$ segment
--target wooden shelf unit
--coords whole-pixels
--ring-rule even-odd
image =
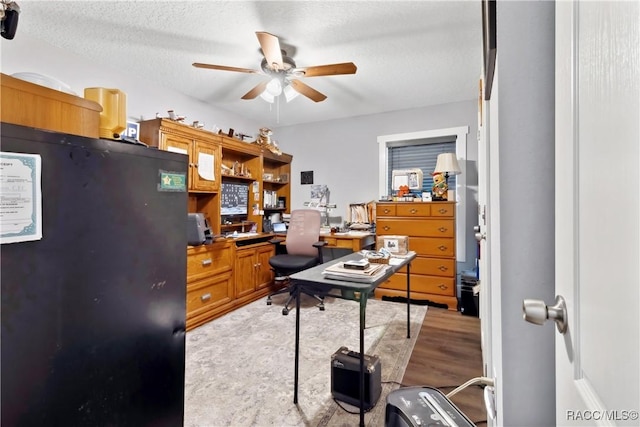
[[[292,156],[287,154],[277,155],[262,149],[262,147],[167,119],[160,118],[140,122],[140,140],[150,146],[165,150],[181,152],[189,156],[190,169],[188,179],[188,213],[204,213],[208,221],[212,234],[219,235],[223,232],[242,231],[242,223],[227,225],[221,223],[221,183],[226,181],[247,182],[250,188],[247,221],[255,223],[258,231],[262,230],[263,189],[275,191],[289,203],[290,184],[279,179],[263,181],[264,172],[278,177],[286,175],[290,177]],[[255,237],[233,239],[217,238],[212,244],[187,248],[187,331],[192,329],[241,306],[265,296],[274,290],[273,276],[267,260],[275,253],[275,247],[267,241],[266,234]],[[288,213],[288,207],[276,210]],[[259,194],[254,198],[254,188]],[[202,170],[204,166],[214,169]]]

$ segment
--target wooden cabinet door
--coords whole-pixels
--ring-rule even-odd
[[[235,297],[238,298],[250,294],[255,290],[256,276],[256,261],[255,248],[236,250],[235,273]]]
[[[274,274],[269,263],[269,259],[276,254],[275,253],[274,245],[270,244],[267,246],[263,246],[256,248],[256,258],[257,262],[256,267],[256,290],[261,289],[270,285],[272,282]]]
[[[192,182],[191,189],[199,191],[215,191],[219,189],[220,185],[219,183],[220,179],[219,169],[220,159],[220,147],[208,142],[195,140],[193,144],[192,159],[193,164],[192,175]]]

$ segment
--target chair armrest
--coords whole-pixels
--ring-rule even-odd
[[[287,240],[277,237],[267,241],[272,244],[278,245],[286,241]]]
[[[313,244],[313,246],[317,248],[318,252],[317,258],[318,262],[318,264],[322,264],[324,263],[323,259],[322,248],[323,247],[327,245],[327,242],[323,241],[319,241]]]

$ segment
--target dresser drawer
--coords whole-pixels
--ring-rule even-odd
[[[215,243],[211,245],[206,245],[195,247],[190,247],[187,251],[187,283],[231,270],[233,262],[233,249],[230,243],[224,242],[222,243]]]
[[[448,278],[432,276],[426,276],[414,274],[412,272],[410,284],[412,292],[428,293],[440,295],[454,296],[456,294],[455,283],[455,278]],[[383,288],[406,291],[406,274],[400,273],[396,273],[379,286]]]
[[[443,237],[453,237],[455,234],[455,221],[452,219],[430,219],[426,218],[421,220],[401,219],[379,219],[377,225],[377,235],[404,235],[408,236]],[[410,249],[411,247],[411,238],[410,240]]]
[[[396,216],[396,205],[394,204],[381,204],[379,202],[376,206],[376,216],[379,217],[392,216]]]
[[[422,203],[412,202],[414,203],[398,204],[396,207],[396,216],[417,217],[427,217],[431,215],[431,205],[428,203]]]
[[[455,257],[455,238],[440,238],[418,237],[411,237],[409,240],[409,249],[417,253],[422,256],[431,257],[433,256],[438,257]]]
[[[455,278],[456,274],[456,263],[454,259],[440,258],[424,258],[419,256],[411,262],[411,273],[413,274],[438,276],[443,277],[451,277]],[[407,269],[408,268],[404,267],[398,271],[401,272],[406,273]]]
[[[230,272],[187,285],[187,299],[186,303],[187,311],[187,318],[191,317],[200,313],[232,301],[234,288],[233,283],[233,275]]]
[[[431,216],[436,217],[454,217],[455,211],[455,203],[434,203],[431,207]]]

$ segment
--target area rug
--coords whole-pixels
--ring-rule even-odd
[[[359,302],[327,297],[324,311],[318,310],[313,299],[302,296],[300,318],[300,360],[298,404],[293,404],[296,309],[292,310],[288,316],[281,315],[286,294],[273,297],[273,305],[267,306],[263,298],[191,331],[186,334],[185,427],[250,426],[357,426],[359,419],[357,409],[333,400],[331,393],[331,355],[343,345],[356,352],[359,348]],[[427,306],[411,306],[411,339],[406,338],[406,304],[371,299],[367,302],[365,340],[365,353],[380,356],[382,371],[382,394],[376,406],[366,413],[365,422],[367,426],[383,426],[385,399],[389,391],[398,388],[426,313]],[[349,408],[357,413],[348,413]]]

